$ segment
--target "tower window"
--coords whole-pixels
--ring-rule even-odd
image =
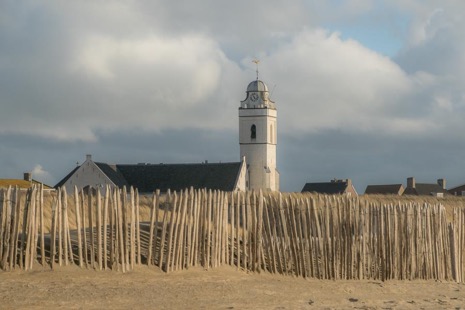
[[[253,124],[251,127],[251,139],[256,139],[256,126]]]

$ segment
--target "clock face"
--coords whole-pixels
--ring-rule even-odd
[[[259,97],[257,93],[252,93],[250,97],[250,98],[253,102],[257,101]]]

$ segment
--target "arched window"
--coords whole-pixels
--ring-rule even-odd
[[[253,124],[251,127],[251,139],[256,139],[256,126]]]

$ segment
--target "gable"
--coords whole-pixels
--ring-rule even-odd
[[[81,166],[77,166],[53,187],[55,188],[59,188],[63,186],[72,176],[80,167]]]

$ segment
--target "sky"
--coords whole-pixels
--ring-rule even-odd
[[[197,1],[16,1],[0,0],[0,178],[22,178],[23,172],[32,172],[35,179],[54,186],[90,153],[94,161],[112,163],[187,163],[239,161],[238,126],[238,108],[249,83],[256,78],[254,59],[260,59],[259,76],[268,86],[278,111],[278,164],[282,191],[300,191],[305,183],[351,178],[359,193],[363,193],[368,184],[406,184],[406,178],[414,176],[419,183],[435,183],[438,178],[446,178],[448,187],[465,184],[465,36],[465,1],[414,0],[244,1],[201,0]]]

